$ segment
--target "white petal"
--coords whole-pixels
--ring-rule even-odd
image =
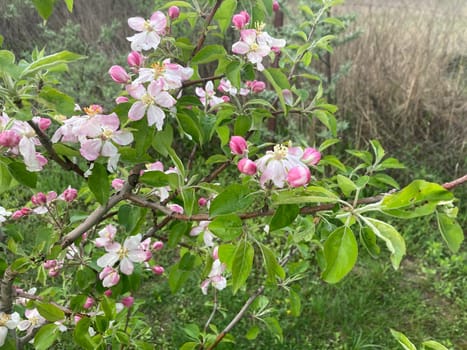
[[[119,256],[116,254],[112,253],[108,253],[104,255],[97,260],[97,265],[101,267],[112,266],[119,260]]]

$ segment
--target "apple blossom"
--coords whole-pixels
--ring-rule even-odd
[[[259,93],[265,90],[266,86],[266,84],[262,81],[255,80],[253,81],[248,81],[246,82],[246,86],[254,93]]]
[[[113,80],[117,83],[123,84],[127,84],[131,79],[130,77],[124,68],[118,65],[112,65],[108,72],[112,79]]]
[[[175,6],[171,6],[168,10],[168,14],[170,18],[171,19],[173,20],[179,17],[180,13],[180,11],[179,7]]]
[[[94,241],[96,247],[109,247],[115,244],[114,239],[117,231],[116,227],[110,224],[109,224],[97,233],[99,237]]]
[[[159,80],[157,81],[152,81],[146,89],[142,84],[139,84],[132,89],[129,93],[137,100],[131,107],[128,113],[128,118],[132,120],[139,120],[143,118],[147,111],[148,126],[156,125],[157,130],[161,131],[164,123],[165,113],[160,107],[170,108],[175,105],[176,101],[169,93],[163,90],[163,82]]]
[[[19,134],[12,130],[7,130],[0,132],[0,146],[11,148],[18,146],[19,143],[21,139],[21,137]]]
[[[232,136],[229,142],[229,146],[232,154],[240,155],[244,155],[248,150],[248,146],[246,140],[241,136]]]
[[[137,85],[143,83],[155,81],[160,81],[161,83],[162,89],[166,91],[181,88],[183,85],[183,81],[190,79],[194,72],[191,67],[184,67],[178,64],[170,62],[170,59],[165,59],[162,63],[158,62],[153,63],[147,68],[140,68],[138,72],[139,76],[133,81],[132,85]]]
[[[145,251],[140,248],[141,238],[141,234],[138,235],[127,237],[124,242],[122,247],[118,242],[104,247],[108,252],[97,260],[97,265],[101,267],[111,267],[119,261],[120,271],[127,275],[132,275],[134,268],[133,262],[140,263],[146,261],[147,256]]]
[[[10,216],[12,213],[9,211],[8,211],[4,208],[0,206],[0,223],[4,222],[5,220],[6,222],[6,217]]]
[[[116,104],[119,104],[128,102],[130,100],[125,96],[118,96],[115,100]]]
[[[144,57],[140,52],[136,51],[133,51],[129,53],[127,57],[127,62],[130,66],[135,67],[139,67],[143,65],[144,61]]]
[[[70,186],[68,186],[68,188],[64,190],[64,191],[59,197],[59,199],[61,199],[67,202],[71,202],[75,200],[78,194],[78,191]]]
[[[132,17],[128,19],[128,26],[139,33],[127,38],[131,43],[131,49],[135,51],[139,51],[155,49],[159,46],[161,39],[161,35],[165,35],[165,33],[167,22],[166,16],[160,11],[155,11],[148,21],[141,17]]]
[[[3,312],[0,312],[0,347],[2,347],[5,343],[6,338],[9,330],[15,329],[20,321],[20,317],[18,313],[16,312],[15,312],[11,314],[7,314]]]
[[[36,308],[32,309],[27,309],[25,312],[25,316],[28,320],[23,320],[18,323],[17,327],[20,331],[24,331],[30,329],[41,327],[42,325],[46,323],[46,319],[42,316],[40,314]]]
[[[225,102],[222,98],[215,95],[214,87],[212,81],[208,81],[205,86],[205,89],[204,89],[200,87],[196,87],[195,91],[196,95],[200,98],[201,103],[205,106],[210,105],[208,106],[213,107],[217,105]]]
[[[248,175],[254,175],[257,171],[257,166],[255,162],[247,158],[243,158],[238,162],[237,166],[238,170],[242,173]]]
[[[222,290],[226,287],[227,283],[226,278],[221,275],[225,269],[225,265],[218,259],[213,261],[212,267],[207,279],[201,283],[201,287],[202,293],[206,296],[209,285],[212,284],[214,288],[218,290]]]
[[[206,206],[208,202],[208,200],[206,198],[202,197],[201,196],[198,200],[198,205],[202,207]]]
[[[102,281],[103,288],[104,287],[109,288],[119,283],[120,277],[117,270],[109,266],[107,266],[100,272],[99,277]]]
[[[214,246],[214,242],[213,241],[215,237],[212,233],[208,228],[210,221],[200,221],[197,227],[192,228],[190,232],[190,236],[197,236],[201,233],[203,233],[203,239],[206,246],[210,247]]]
[[[120,191],[123,187],[124,186],[125,180],[117,178],[113,180],[112,180],[111,184],[112,188],[116,190],[116,191]]]
[[[301,166],[296,166],[294,167],[288,171],[287,176],[287,180],[288,184],[292,187],[298,187],[306,185],[309,182],[311,178],[311,174],[309,168]]]
[[[301,157],[301,161],[308,165],[317,165],[321,159],[321,154],[317,149],[313,148],[307,148],[303,151],[303,155]]]

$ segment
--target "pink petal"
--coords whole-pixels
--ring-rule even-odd
[[[144,30],[145,21],[146,22],[144,18],[140,17],[132,17],[128,19],[128,24],[131,29],[141,32]]]
[[[133,273],[134,267],[134,266],[130,259],[129,259],[125,257],[125,258],[122,259],[120,263],[120,270],[123,274],[127,275],[131,275]]]
[[[246,54],[250,49],[249,45],[246,43],[242,41],[237,41],[239,42],[234,43],[232,47],[232,52],[236,54]]]
[[[81,144],[80,152],[83,157],[88,160],[92,161],[98,158],[99,155],[101,150],[102,144],[102,140],[98,139],[90,139],[83,141]]]
[[[165,117],[165,114],[159,107],[152,105],[148,108],[148,125],[151,126],[155,124],[156,124],[156,127],[159,131],[162,130],[163,125]]]
[[[139,101],[133,104],[128,113],[128,118],[135,121],[143,118],[146,111],[146,106],[143,102]]]

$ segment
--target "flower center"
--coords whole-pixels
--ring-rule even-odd
[[[128,254],[128,249],[124,247],[123,247],[119,250],[118,254],[119,256],[119,260],[121,260],[127,256]]]
[[[146,105],[150,105],[154,103],[154,101],[151,95],[147,93],[146,94],[142,96],[141,101]]]
[[[99,105],[94,104],[87,107],[83,108],[85,113],[90,116],[94,116],[103,112],[103,108]]]
[[[7,314],[2,312],[1,314],[0,312],[0,326],[5,326],[8,321],[10,320],[10,316]]]
[[[264,22],[255,22],[255,29],[258,35],[261,34],[265,27],[266,26]]]
[[[151,64],[151,68],[153,69],[154,73],[154,79],[156,79],[160,76],[165,72],[165,66],[163,65],[158,62]]]
[[[250,49],[253,51],[254,51],[258,50],[259,46],[257,43],[253,43],[250,45]]]
[[[113,131],[109,129],[104,129],[102,133],[102,139],[105,140],[111,139],[111,138],[113,135]]]
[[[149,21],[145,21],[144,25],[143,26],[145,31],[149,32],[153,30],[153,28],[150,22]]]
[[[282,144],[277,144],[274,148],[273,152],[275,160],[280,160],[284,158],[288,155],[288,147]]]

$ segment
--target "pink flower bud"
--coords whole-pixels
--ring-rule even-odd
[[[154,266],[152,268],[153,273],[157,275],[162,275],[164,272],[165,271],[163,267],[158,265]]]
[[[247,150],[247,143],[245,139],[243,137],[239,136],[232,136],[230,140],[229,145],[230,148],[232,153],[238,155],[243,155]]]
[[[110,289],[108,289],[104,291],[104,295],[108,297],[110,297],[112,294],[112,290]]]
[[[249,81],[245,84],[255,93],[259,93],[265,90],[266,86],[266,85],[263,81],[259,81],[255,80],[253,81]]]
[[[80,315],[74,315],[74,321],[76,325],[82,318],[82,316]]]
[[[171,19],[173,20],[179,17],[180,11],[180,9],[176,6],[171,6],[168,10],[168,14]]]
[[[46,204],[47,200],[46,196],[44,193],[40,192],[31,197],[31,202],[35,205],[40,206]]]
[[[198,205],[202,207],[206,206],[208,201],[206,198],[202,197],[201,196],[198,200]]]
[[[35,120],[36,124],[39,126],[40,130],[44,131],[48,129],[50,126],[52,122],[51,121],[49,118],[44,118],[40,117],[36,119]]]
[[[177,204],[168,204],[167,206],[171,211],[179,214],[183,214],[184,212],[184,208]]]
[[[280,47],[272,46],[271,49],[271,51],[275,53],[275,54],[279,54],[281,52],[281,48]]]
[[[82,241],[86,241],[88,237],[88,233],[86,232],[85,232],[81,235]]]
[[[8,130],[0,132],[0,146],[9,147],[9,148],[14,147],[18,145],[21,139],[21,136],[14,131],[12,130]]]
[[[123,96],[118,96],[115,100],[116,103],[119,104],[128,102],[130,100],[127,97]]]
[[[88,309],[92,307],[94,303],[94,299],[91,297],[87,297],[87,298],[83,306],[83,308]]]
[[[49,191],[46,196],[47,203],[51,202],[57,198],[57,193],[54,191]]]
[[[306,148],[303,153],[302,158],[301,156],[301,161],[308,165],[317,165],[319,162],[321,158],[321,154],[317,149],[313,148]]]
[[[230,97],[228,96],[223,96],[221,97],[222,99],[225,103],[230,102]]]
[[[20,210],[23,216],[26,216],[30,214],[31,213],[31,209],[26,207],[24,207],[21,209]]]
[[[242,158],[239,162],[237,166],[239,171],[244,174],[249,175],[253,175],[256,173],[257,169],[256,163],[247,158]]]
[[[13,220],[17,220],[23,217],[24,215],[22,211],[20,210],[18,210],[12,213],[11,217]]]
[[[113,65],[109,70],[108,72],[113,80],[118,83],[127,84],[130,80],[130,78],[128,74],[123,67],[122,67],[118,65]]]
[[[144,62],[144,58],[141,53],[140,53],[136,51],[131,51],[127,58],[127,62],[130,66],[134,67],[138,67],[142,66]]]
[[[46,260],[43,265],[44,265],[44,268],[48,270],[53,268],[57,266],[57,260]]]
[[[153,243],[152,248],[154,251],[158,251],[162,249],[164,245],[165,244],[161,241],[157,241]]]
[[[121,302],[125,307],[130,308],[134,303],[134,298],[132,296],[128,296],[123,298],[122,297]]]
[[[276,12],[280,9],[280,6],[277,0],[274,0],[273,3],[273,11]]]
[[[218,250],[218,246],[214,247],[212,254],[213,259],[215,260],[219,259]]]
[[[239,14],[235,14],[232,18],[232,23],[234,26],[236,28],[240,30],[244,28],[247,23],[248,23],[250,18],[249,14],[245,11],[241,11]]]
[[[60,271],[60,269],[56,267],[55,267],[51,269],[50,269],[48,273],[49,277],[54,277],[58,276],[58,275]]]
[[[117,178],[117,179],[112,180],[111,186],[117,191],[121,190],[123,188],[125,181],[122,179]]]
[[[61,197],[67,202],[71,202],[75,199],[76,199],[78,192],[76,189],[70,187],[70,186],[62,193]]]
[[[298,187],[306,185],[310,181],[311,177],[311,175],[310,171],[307,167],[297,166],[289,170],[288,174],[287,175],[287,180],[288,184],[292,187]]]

